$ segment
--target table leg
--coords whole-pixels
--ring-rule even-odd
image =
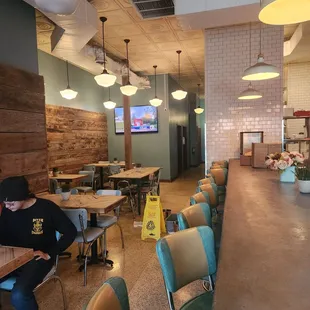
[[[100,167],[100,175],[101,189],[105,188],[104,187],[104,168],[102,167]]]
[[[138,214],[141,215],[141,184],[140,180],[138,180],[137,185],[138,202]]]

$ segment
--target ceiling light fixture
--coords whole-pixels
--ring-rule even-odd
[[[110,93],[110,86],[108,89],[109,93],[109,97],[108,101],[104,102],[103,104],[105,108],[110,109],[114,109],[116,107],[116,103],[112,101],[111,102]]]
[[[180,90],[177,90],[173,92],[172,93],[173,98],[177,100],[181,100],[185,98],[187,96],[187,92],[182,89],[178,89]],[[176,51],[176,52],[178,55],[178,80],[180,86],[180,55],[182,51],[180,50]]]
[[[78,0],[65,0],[67,1],[61,0],[52,0],[54,1],[48,0],[34,0],[35,4],[35,7],[47,13],[51,13],[59,15],[70,15],[74,13],[78,5]]]
[[[264,61],[264,57],[262,53],[262,25],[260,22],[260,51],[258,57],[257,63],[255,65],[251,66],[244,71],[242,79],[244,80],[251,81],[266,80],[275,78],[279,76],[280,74],[279,70],[274,66],[266,63]]]
[[[258,99],[262,97],[262,94],[253,88],[253,87],[250,81],[247,89],[245,91],[241,92],[239,96],[238,97],[239,100],[247,100]],[[251,33],[251,24],[250,22],[249,31],[249,64],[251,67],[251,49],[252,45],[251,42],[252,38]]]
[[[200,107],[199,100],[200,102],[200,95],[199,97],[200,93],[200,84],[197,84],[198,88],[197,96],[198,100],[198,107],[194,109],[194,112],[197,114],[202,114],[204,111],[204,109]]]
[[[102,44],[103,50],[103,71],[101,74],[94,77],[98,85],[105,87],[109,87],[115,84],[117,78],[115,75],[111,74],[109,74],[106,68],[106,52],[105,47],[104,24],[107,20],[107,18],[105,17],[100,17],[100,21],[102,22],[102,30],[103,46]]]
[[[70,88],[69,80],[69,76],[68,61],[66,61],[66,65],[67,79],[67,88],[64,90],[60,91],[61,96],[66,99],[69,100],[76,98],[78,92],[75,91]]]
[[[310,14],[309,16],[310,8],[310,0],[261,0],[261,10],[259,14],[259,18],[262,23],[273,25],[286,25],[299,23],[304,22],[310,20]]]
[[[240,100],[249,100],[262,98],[262,94],[260,92],[253,88],[253,87],[250,81],[247,89],[245,91],[241,92],[238,98]]]
[[[153,68],[154,68],[155,76],[155,95],[154,99],[152,99],[149,101],[152,106],[157,107],[161,105],[163,101],[164,100],[159,99],[157,96],[157,83],[156,79],[157,75],[156,73],[157,65],[154,65]]]
[[[128,50],[128,45],[130,41],[129,39],[125,39],[124,42],[126,43],[126,47],[127,65],[127,69],[128,77],[126,85],[121,86],[120,89],[123,95],[130,96],[135,95],[138,89],[136,86],[131,85],[130,80],[130,72]]]

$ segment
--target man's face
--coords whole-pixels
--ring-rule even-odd
[[[24,201],[14,201],[8,202],[10,201],[4,201],[5,207],[11,211],[13,212],[17,211],[23,207],[24,203]]]

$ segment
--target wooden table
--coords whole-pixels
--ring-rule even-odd
[[[95,163],[84,165],[87,166],[94,166],[100,168],[100,176],[101,188],[105,187],[104,186],[104,169],[105,169],[112,165],[118,165],[123,168],[125,167],[125,161],[115,162],[103,161],[99,163]]]
[[[139,216],[141,213],[141,186],[144,182],[148,180],[150,175],[158,172],[161,168],[159,167],[145,167],[141,168],[138,168],[132,169],[122,172],[121,173],[109,176],[109,178],[115,181],[114,184],[114,188],[117,189],[117,181],[120,180],[130,180],[134,181],[135,184],[137,184],[138,201],[138,210]]]
[[[13,247],[1,246],[0,247],[0,279],[4,277],[33,259],[34,255],[33,249]]]
[[[278,173],[264,169],[254,169],[250,167],[240,167],[240,161],[231,160],[229,166],[229,172],[222,237],[216,286],[214,310],[273,310],[277,309],[294,310],[310,310],[309,290],[310,268],[310,195],[300,194],[296,184],[290,184],[280,183]]]
[[[51,194],[42,194],[37,197],[50,200],[57,204],[59,207],[71,209],[84,208],[90,213],[90,227],[97,227],[97,213],[107,213],[113,210],[123,203],[127,198],[126,196],[109,196],[87,195],[71,195],[69,200],[63,202],[61,195]],[[100,263],[99,262],[97,250],[97,242],[95,242],[92,247],[91,263],[94,264]]]
[[[89,175],[77,174],[59,174],[59,175],[55,177],[53,176],[49,176],[49,179],[54,179],[60,182],[63,182],[68,183],[73,182],[73,181],[82,179],[88,176]]]

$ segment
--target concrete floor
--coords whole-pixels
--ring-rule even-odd
[[[124,206],[120,218],[120,222],[124,232],[125,244],[125,249],[122,251],[118,227],[113,227],[108,230],[108,240],[109,258],[114,261],[114,265],[113,269],[101,266],[89,266],[88,271],[88,283],[86,287],[83,286],[83,273],[78,272],[78,263],[73,257],[72,259],[64,258],[60,259],[58,273],[64,283],[66,291],[69,306],[68,310],[80,310],[87,302],[104,281],[110,277],[115,276],[119,276],[124,278],[127,284],[129,295],[131,309],[136,310],[164,310],[169,309],[160,267],[157,258],[155,250],[155,240],[142,241],[140,237],[141,233],[141,228],[134,228],[132,215],[127,206]],[[185,207],[189,206],[189,197],[195,192],[197,180],[203,177],[204,173],[204,167],[189,169],[182,177],[171,183],[161,183],[161,199],[163,208],[169,208],[173,212],[177,212]],[[40,288],[36,294],[40,309],[49,310],[62,309],[60,289],[58,283],[51,282]],[[175,296],[175,303],[177,309],[187,300],[203,291],[200,280],[180,290]],[[12,309],[8,304],[9,296],[3,295],[4,303],[4,309]],[[73,244],[69,250],[73,253],[74,258],[77,251],[77,245]],[[137,222],[142,219],[136,218]]]

